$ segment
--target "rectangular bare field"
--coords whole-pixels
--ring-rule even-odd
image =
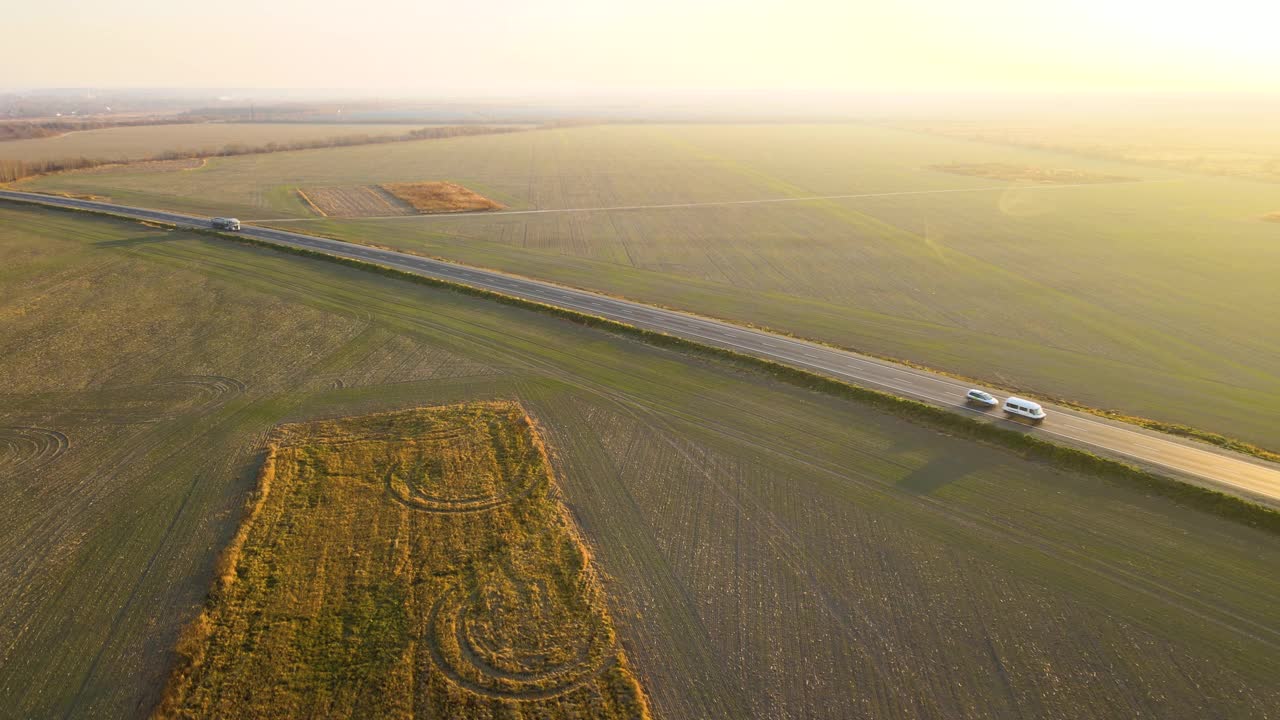
[[[954,174],[1006,181],[1026,181],[1044,184],[1079,184],[1135,181],[1137,178],[1125,176],[1100,174],[1077,170],[1048,168],[1000,163],[953,163],[929,166],[931,169]]]
[[[415,214],[414,208],[375,184],[365,186],[342,186],[299,188],[297,192],[307,206],[319,215],[327,217],[348,218],[411,215]]]
[[[418,182],[414,183],[390,183],[379,186],[424,214],[492,210],[502,209],[504,206],[469,189],[451,182]]]
[[[277,431],[262,469],[258,497],[225,557],[212,601],[179,642],[181,659],[157,715],[164,717],[540,717],[647,718],[647,703],[619,645],[591,559],[565,509],[555,500],[549,463],[530,419],[516,403],[489,401],[286,426]]]

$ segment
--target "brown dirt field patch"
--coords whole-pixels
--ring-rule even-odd
[[[1261,218],[1264,221],[1271,222],[1280,223],[1280,211],[1264,214]]]
[[[1024,181],[1047,184],[1105,183],[1134,181],[1138,179],[1133,177],[1092,173],[1081,170],[1045,168],[999,163],[954,163],[929,166],[931,169],[954,174],[1006,181]]]
[[[502,209],[504,206],[465,187],[451,182],[418,182],[416,183],[387,183],[381,187],[414,208],[417,212],[426,214],[494,210]]]

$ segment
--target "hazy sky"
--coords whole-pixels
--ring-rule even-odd
[[[7,3],[2,12],[6,59],[0,66],[0,87],[74,86],[337,87],[422,90],[465,94],[718,89],[863,90],[1280,90],[1280,4],[1271,0],[839,0],[541,0],[537,1],[339,0],[48,0]]]

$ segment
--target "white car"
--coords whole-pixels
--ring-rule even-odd
[[[975,389],[969,389],[966,394],[966,401],[972,403],[981,405],[989,408],[999,406],[999,400],[987,392]]]

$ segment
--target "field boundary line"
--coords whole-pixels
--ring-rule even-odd
[[[304,204],[321,217],[327,218],[328,214],[323,211],[319,206],[315,204],[302,188],[297,188],[296,191],[299,197],[303,200]]]

